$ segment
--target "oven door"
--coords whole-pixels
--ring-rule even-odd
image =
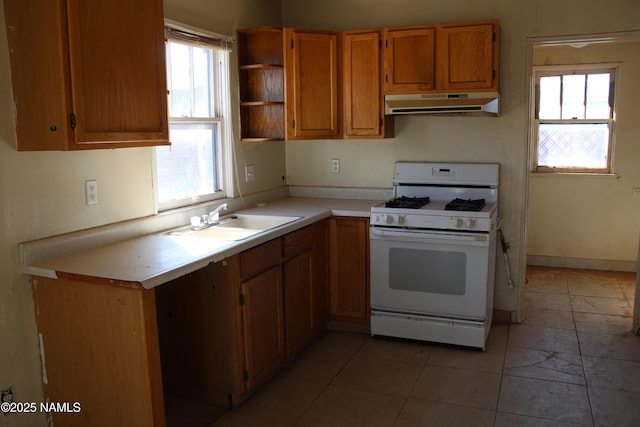
[[[374,310],[462,319],[479,320],[485,319],[488,308],[493,306],[493,301],[486,301],[493,291],[493,277],[495,257],[495,232],[478,234],[474,233],[413,230],[401,230],[373,227],[370,230],[370,260],[371,308]]]

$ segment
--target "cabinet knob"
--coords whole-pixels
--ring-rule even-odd
[[[50,127],[50,131],[54,132],[57,131],[57,126],[55,125],[51,125]]]

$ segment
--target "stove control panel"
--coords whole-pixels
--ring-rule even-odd
[[[452,222],[455,228],[459,228],[468,230],[472,230],[476,228],[477,223],[478,223],[476,218],[468,218],[456,217],[452,217]]]
[[[465,231],[488,231],[492,229],[491,218],[462,216],[428,215],[401,214],[381,212],[372,212],[370,219],[371,226],[402,228],[454,230]]]
[[[382,214],[376,214],[371,216],[371,223],[378,225],[389,225],[406,226],[406,215]]]

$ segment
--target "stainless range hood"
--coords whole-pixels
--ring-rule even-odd
[[[499,116],[499,94],[496,92],[474,92],[472,93],[452,93],[418,94],[385,95],[385,115],[416,114],[442,114],[463,113],[471,115],[477,114]]]

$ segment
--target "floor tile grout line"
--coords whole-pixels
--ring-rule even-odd
[[[329,388],[335,380],[345,368],[348,364],[361,350],[364,346],[366,342],[370,339],[370,337],[366,340],[354,351],[332,378],[322,389],[318,394],[311,402],[308,406],[300,416],[295,422],[293,426],[298,426],[301,421],[312,407]],[[322,351],[328,351],[326,350],[322,350],[314,347],[311,351],[321,350]],[[344,352],[335,352],[332,353],[345,354]],[[326,330],[325,335],[330,332],[330,330]]]

